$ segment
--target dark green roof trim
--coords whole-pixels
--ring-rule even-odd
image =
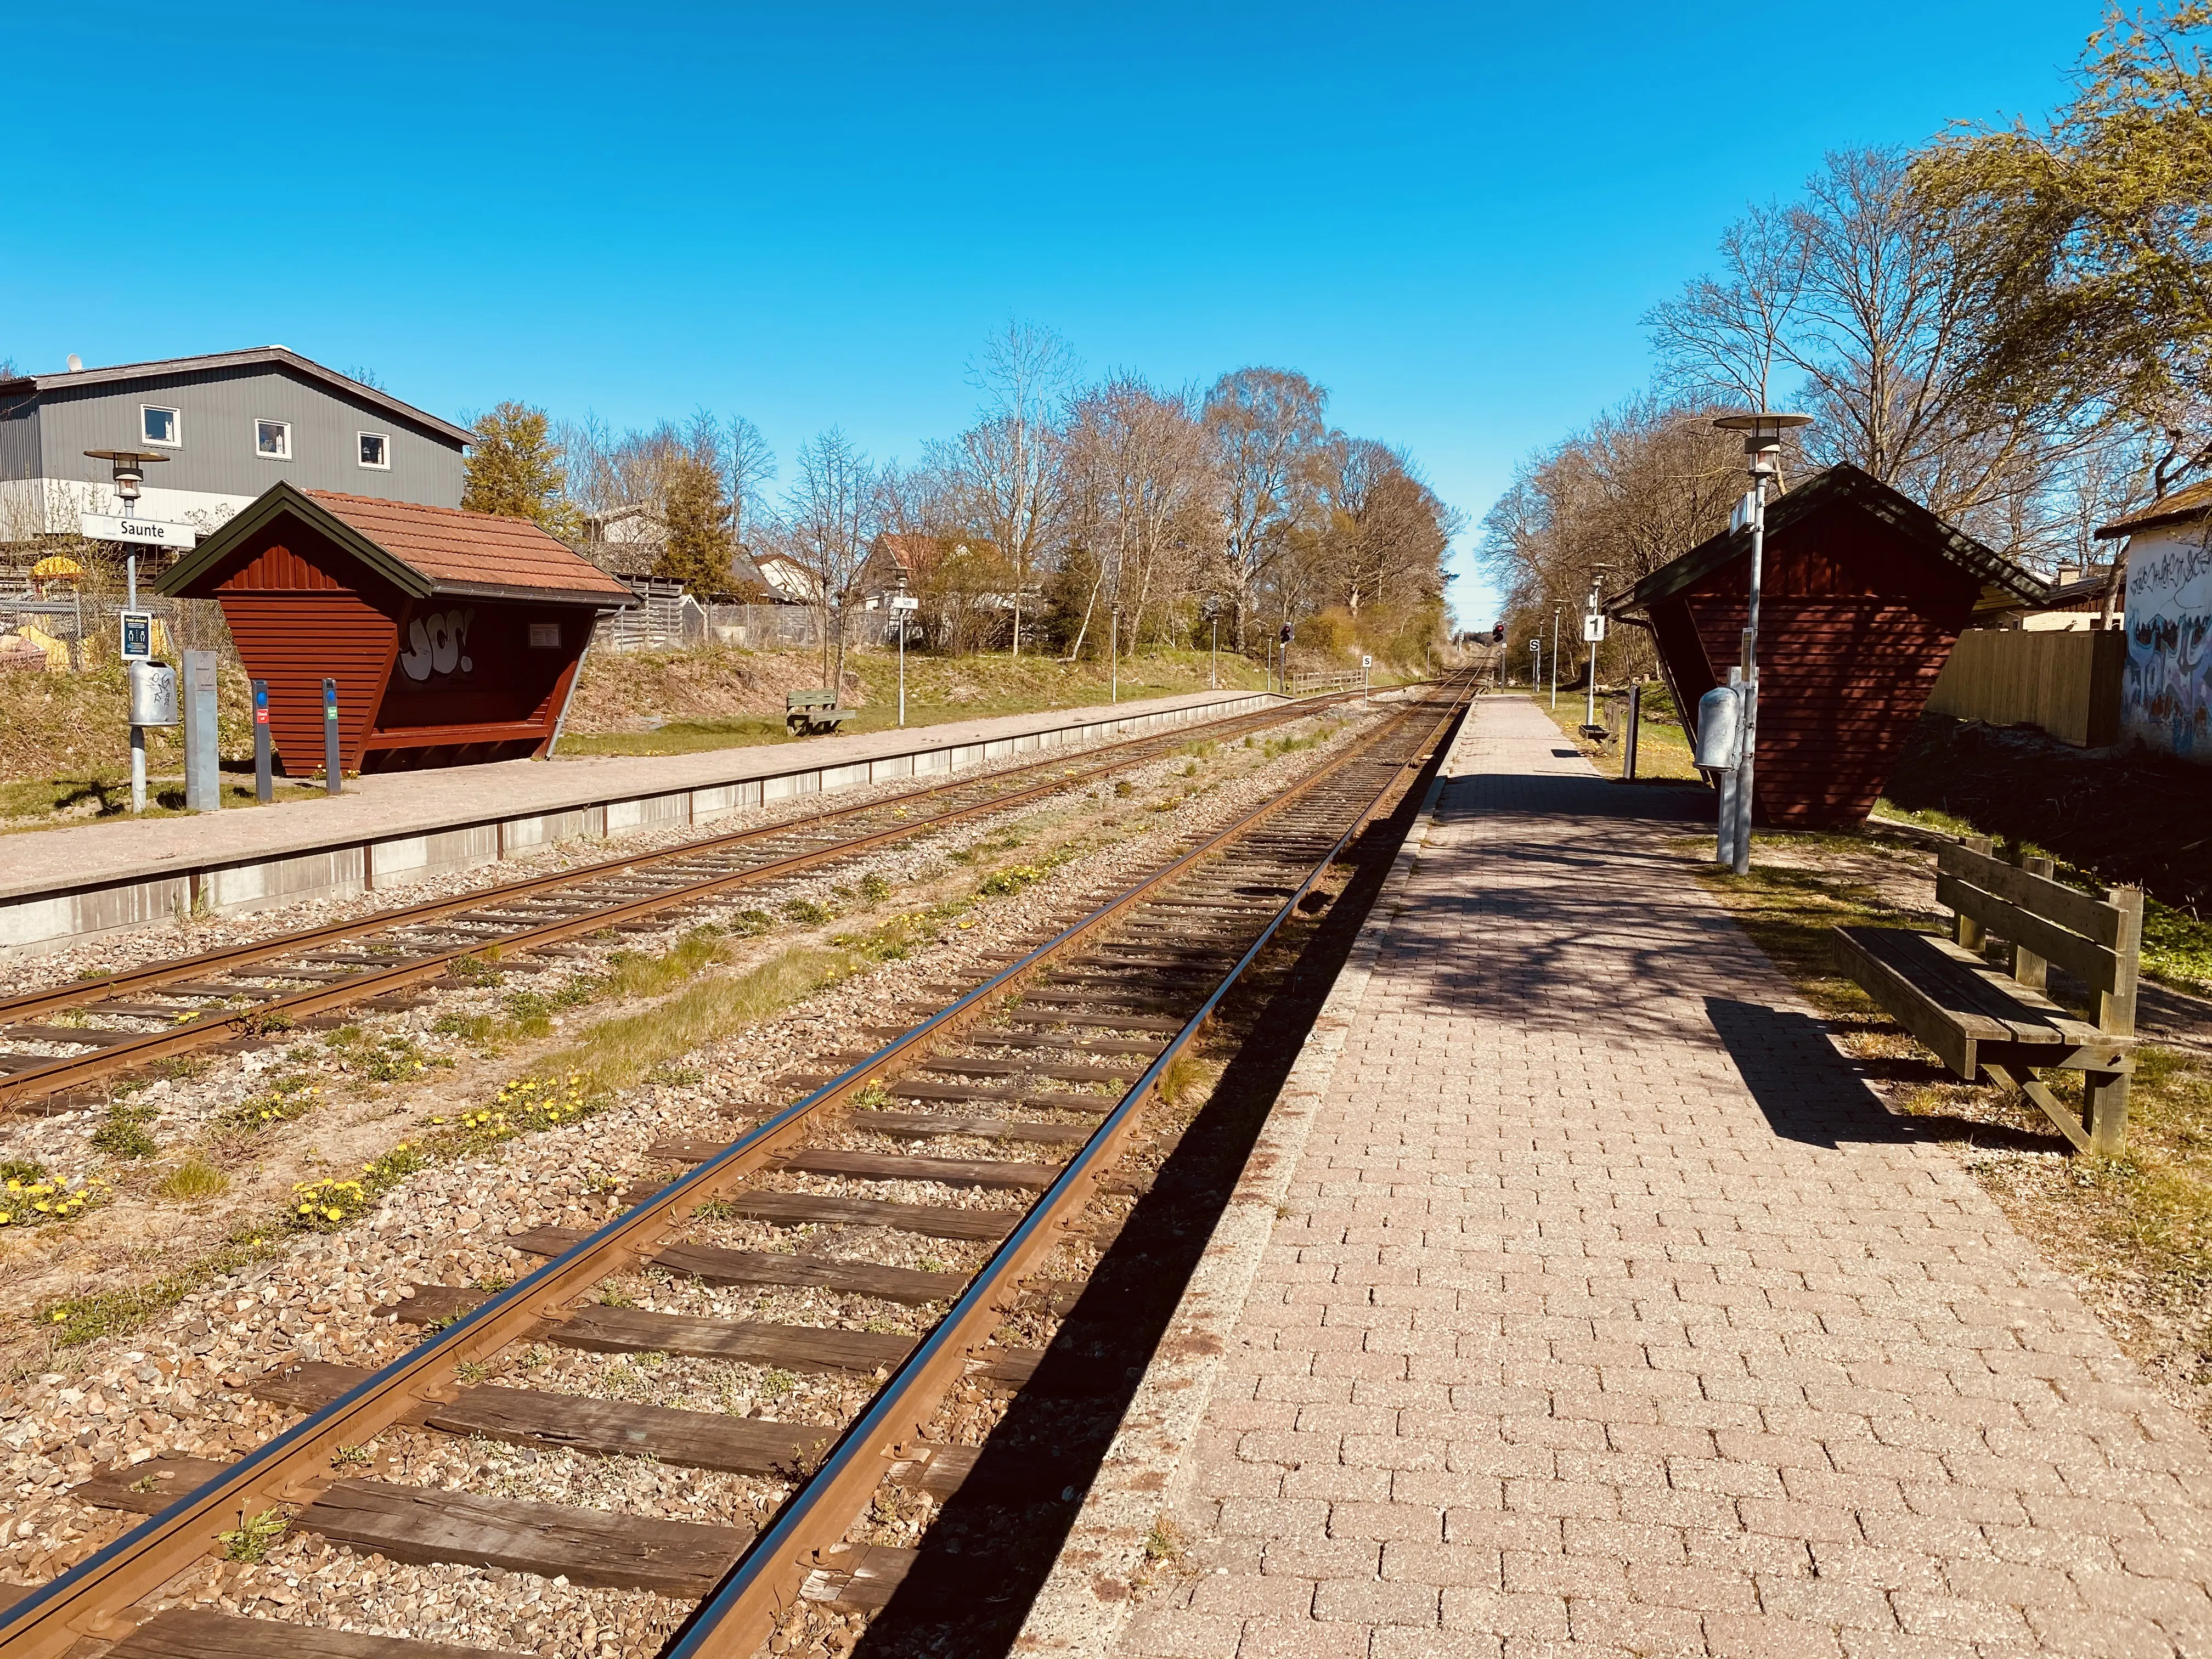
[[[276,520],[288,515],[305,523],[412,598],[428,598],[439,590],[430,577],[393,556],[289,483],[279,481],[234,515],[163,574],[154,590],[163,596],[176,597]]]
[[[1792,524],[1832,505],[1849,501],[1899,532],[1908,540],[2033,606],[2048,603],[2051,589],[2039,577],[1943,520],[1900,493],[1849,464],[1837,464],[1770,502],[1765,522],[1769,537],[1785,532]],[[1689,587],[1711,572],[1749,554],[1752,532],[1747,529],[1716,535],[1641,580],[1632,589],[1603,602],[1608,616],[1643,610]]]

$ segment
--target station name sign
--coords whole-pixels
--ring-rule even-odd
[[[90,539],[183,549],[195,546],[198,532],[193,525],[84,513],[80,514],[80,533]]]

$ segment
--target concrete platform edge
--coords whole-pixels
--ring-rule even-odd
[[[0,957],[38,954],[184,915],[237,914],[303,900],[394,890],[436,876],[538,854],[574,841],[605,839],[678,823],[702,825],[735,810],[902,778],[951,773],[1048,750],[1079,746],[1175,726],[1227,718],[1284,700],[1271,693],[1251,693],[1147,708],[963,742],[936,744],[852,760],[611,798],[586,798],[514,816],[475,816],[370,837],[354,837],[193,863],[174,860],[83,883],[0,895]]]
[[[1145,1562],[1146,1541],[1157,1522],[1183,1510],[1196,1469],[1188,1453],[1206,1416],[1227,1344],[1261,1267],[1278,1216],[1386,939],[1403,908],[1403,899],[1469,719],[1463,721],[1425,791],[1416,818],[1279,1094],[1170,1322],[1172,1348],[1156,1355],[1139,1384],[1056,1560],[1013,1644],[1013,1652],[1066,1659],[1106,1659],[1135,1606],[1133,1586]]]

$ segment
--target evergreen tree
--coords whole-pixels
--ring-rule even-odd
[[[729,592],[733,544],[730,525],[732,510],[715,468],[688,454],[673,459],[668,467],[663,505],[668,538],[653,573],[657,576],[681,580],[691,592],[702,594]]]
[[[475,441],[466,460],[463,507],[471,511],[532,520],[556,535],[568,535],[575,529],[575,514],[565,497],[566,476],[561,447],[552,437],[545,412],[513,400],[502,402],[477,422]]]

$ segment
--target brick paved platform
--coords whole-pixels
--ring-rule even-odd
[[[1599,781],[1533,705],[1500,698],[1480,704],[1331,1078],[1197,1442],[1189,1577],[1135,1614],[1116,1650],[1125,1656],[1680,1654],[1891,1656],[2212,1655],[2212,1457],[2191,1421],[2156,1397],[2059,1276],[2046,1271],[1948,1152],[1882,1109],[1776,971],[1661,845],[1688,828],[1663,816],[1695,798]]]

